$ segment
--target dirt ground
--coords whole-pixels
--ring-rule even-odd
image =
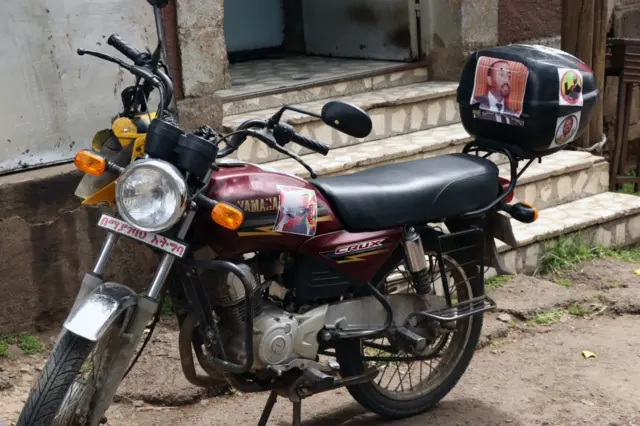
[[[393,422],[386,422],[366,412],[353,402],[346,389],[317,395],[303,401],[303,426],[420,425],[600,425],[607,426],[640,425],[640,350],[637,343],[640,337],[640,277],[634,274],[640,265],[611,260],[583,264],[574,270],[544,280],[528,277],[517,277],[491,292],[501,311],[487,315],[482,342],[467,372],[456,387],[433,411],[414,418]],[[175,342],[176,332],[168,321],[161,327],[152,344],[120,389],[117,403],[108,412],[109,426],[138,425],[142,426],[161,425],[256,425],[267,395],[213,395],[220,392],[195,389],[181,375]],[[12,347],[13,359],[0,359],[0,425],[15,422],[31,384],[44,360],[44,355],[26,356]],[[291,404],[280,399],[269,424],[283,426],[291,423]],[[585,350],[592,351],[597,357],[587,359],[581,353]],[[56,336],[44,336],[50,341]]]

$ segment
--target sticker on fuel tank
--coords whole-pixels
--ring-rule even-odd
[[[296,187],[278,185],[277,188],[279,196],[279,206],[276,220],[274,226],[273,231],[307,236],[312,236],[316,235],[317,225],[318,203],[316,194],[314,190]]]

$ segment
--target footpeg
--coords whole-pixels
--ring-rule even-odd
[[[304,373],[306,379],[307,379],[322,386],[330,386],[334,383],[335,379],[333,376],[326,374],[319,370],[315,368],[311,367],[306,369]]]
[[[410,330],[404,327],[400,327],[396,329],[396,338],[402,341],[410,346],[414,351],[419,352],[424,351],[427,345],[427,342],[425,338]]]

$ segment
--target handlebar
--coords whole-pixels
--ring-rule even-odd
[[[292,142],[322,155],[327,155],[330,149],[327,145],[312,138],[301,135],[290,125],[285,123],[279,123],[271,124],[267,121],[257,120],[249,120],[242,123],[235,131],[239,131],[254,128],[262,129],[265,128],[270,128],[274,138],[278,145],[282,147],[288,143]],[[231,137],[229,144],[236,150],[246,140],[247,134],[240,132]]]
[[[117,34],[112,34],[106,42],[136,64],[134,65],[128,64],[119,59],[103,53],[80,49],[77,51],[79,55],[90,55],[117,64],[131,73],[145,81],[149,86],[144,91],[147,97],[152,88],[160,89],[161,103],[159,110],[163,111],[169,108],[173,97],[174,88],[170,77],[163,70],[165,65],[157,57],[146,52],[141,52],[129,44]]]
[[[136,49],[125,41],[117,34],[113,34],[107,39],[107,44],[113,47],[126,57],[134,62],[138,66],[144,65],[147,54],[141,52]]]
[[[303,147],[323,155],[327,155],[330,149],[326,144],[320,142],[308,137],[306,137],[297,133],[293,133],[291,141]]]

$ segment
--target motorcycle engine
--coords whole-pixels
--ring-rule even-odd
[[[326,307],[311,311],[303,315],[295,315],[284,310],[275,303],[263,300],[259,285],[250,267],[246,264],[237,264],[252,278],[252,289],[254,293],[254,309],[253,336],[254,362],[253,369],[257,371],[265,369],[268,365],[281,365],[298,358],[315,359],[318,349],[317,332],[323,327]],[[243,284],[235,274],[225,271],[207,273],[202,277],[212,299],[212,302],[219,317],[219,327],[225,353],[229,361],[241,364],[245,363],[247,354],[245,346],[245,290]]]

